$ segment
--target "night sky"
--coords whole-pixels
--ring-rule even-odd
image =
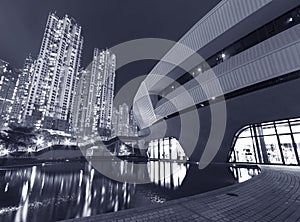
[[[187,1],[179,0],[153,0],[151,1],[141,0],[34,0],[0,0],[0,58],[8,62],[14,67],[21,68],[27,56],[30,52],[35,59],[38,54],[48,14],[55,11],[61,17],[67,14],[75,19],[82,26],[84,39],[82,62],[82,66],[86,67],[91,61],[93,50],[96,47],[101,48],[109,48],[117,44],[127,41],[139,38],[163,38],[177,41],[200,19],[221,0],[191,0]],[[157,61],[140,61],[126,66],[117,71],[117,89],[129,80],[136,76],[148,73]]]

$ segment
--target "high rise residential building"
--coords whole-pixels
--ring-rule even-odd
[[[112,135],[110,136],[115,137],[118,135],[118,128],[119,124],[118,126],[119,120],[119,110],[117,108],[113,107],[112,114]]]
[[[129,136],[138,136],[138,129],[137,122],[134,116],[133,109],[130,109],[129,116]]]
[[[123,136],[128,136],[129,130],[129,108],[127,104],[125,103],[121,104],[123,105],[119,105],[119,114],[118,131],[118,135]]]
[[[73,105],[74,105],[75,91],[80,63],[83,40],[81,26],[78,25],[74,19],[67,16],[66,14],[63,18],[59,18],[55,13],[50,13],[47,22],[39,54],[36,63],[32,79],[32,83],[29,92],[29,97],[25,109],[25,119],[28,124],[31,124],[38,128],[50,129],[68,132],[71,128]]]
[[[23,68],[20,73],[16,84],[16,94],[13,102],[12,109],[10,115],[10,121],[19,123],[23,122],[25,113],[25,109],[28,99],[29,92],[32,80],[32,78],[34,70],[35,60],[32,59],[31,55],[29,55],[25,60]]]
[[[92,71],[99,72],[101,73],[100,77],[100,81],[99,90],[97,93],[96,102],[96,106],[98,109],[98,113],[95,113],[97,117],[99,114],[98,125],[98,131],[100,135],[105,137],[110,136],[111,130],[111,124],[112,112],[114,92],[115,78],[116,61],[116,57],[114,54],[107,50],[100,51],[96,49],[94,53],[94,59],[97,55],[98,60],[95,64],[93,62]]]
[[[0,60],[0,127],[7,125],[12,107],[13,102],[15,97],[15,92],[16,84],[17,80],[18,70],[14,69],[6,62],[2,60]]]
[[[75,127],[80,135],[86,138],[94,138],[98,137],[102,140],[106,140],[111,137],[112,121],[112,114],[114,89],[116,62],[116,56],[108,50],[104,50],[94,49],[93,60],[90,66],[85,70],[81,72],[81,76],[78,84],[77,93],[76,109],[74,117],[76,120]]]
[[[122,103],[124,104],[119,105],[118,109],[114,107],[113,109],[112,118],[112,137],[119,136],[137,136],[138,134],[137,122],[135,120],[132,109],[129,109],[129,107],[126,103]]]
[[[87,81],[89,76],[87,70],[81,69],[79,73],[79,76],[77,82],[76,97],[74,101],[73,120],[73,128],[78,134],[80,133],[84,133],[85,120],[84,116],[86,115],[86,110],[87,110],[85,98],[87,98],[88,94],[88,88],[87,90],[88,85]]]
[[[11,73],[11,68],[8,62],[5,61],[0,59],[0,75],[3,75],[5,73],[9,73],[7,72]]]

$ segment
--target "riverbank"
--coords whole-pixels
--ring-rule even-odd
[[[52,160],[43,160],[33,159],[27,158],[29,159],[0,159],[0,170],[4,169],[3,170],[11,168],[18,168],[31,166],[38,165],[48,164],[63,163],[68,162],[72,163],[73,162],[85,162],[86,160],[85,158],[71,159]]]
[[[136,208],[122,211],[83,218],[68,220],[66,221],[161,221],[273,221],[296,221],[300,219],[300,168],[292,166],[272,166],[260,165],[262,172],[250,180],[242,183],[229,186],[205,193],[170,201],[159,205]]]

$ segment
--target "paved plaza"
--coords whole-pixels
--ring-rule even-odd
[[[261,174],[243,183],[230,186],[209,192],[193,196],[170,201],[163,204],[126,210],[122,211],[78,219],[68,221],[163,221],[270,221],[274,222],[293,221],[300,221],[300,168],[287,166],[260,166],[262,170]]]

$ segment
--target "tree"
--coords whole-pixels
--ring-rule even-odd
[[[34,140],[36,139],[36,136],[34,132],[34,128],[33,127],[29,127],[14,123],[10,124],[9,123],[8,129],[3,130],[0,134],[0,139],[7,149],[12,149],[16,151],[18,151],[20,146],[21,147],[26,147],[30,145],[34,144]]]

